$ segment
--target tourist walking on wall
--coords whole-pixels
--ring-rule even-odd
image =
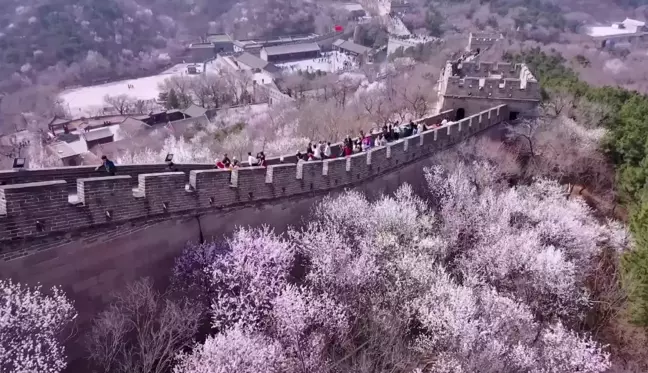
[[[327,158],[331,158],[331,144],[332,143],[328,142],[325,147],[324,150],[324,157]]]
[[[259,152],[256,156],[256,164],[265,167],[267,167],[267,164],[265,155],[263,152]]]
[[[385,146],[386,144],[386,140],[384,134],[379,134],[375,141],[375,145],[376,147]]]
[[[98,171],[103,167],[107,173],[111,176],[114,176],[116,171],[116,167],[113,161],[109,160],[105,155],[101,157],[102,161],[102,165],[99,166],[95,168],[95,171]]]
[[[396,123],[392,128],[393,131],[392,136],[393,140],[395,141],[401,138],[401,129],[398,123],[400,122],[396,122]]]
[[[223,165],[227,168],[231,166],[231,162],[227,154],[225,154],[222,160]]]
[[[239,168],[239,162],[237,158],[235,157],[233,157],[232,160],[230,167],[230,171],[231,170],[238,168]]]
[[[353,142],[351,137],[349,134],[344,140],[344,144],[343,142],[344,147],[347,147],[352,148],[353,146]]]
[[[257,165],[258,161],[258,158],[253,157],[251,153],[252,152],[248,152],[248,162],[249,166],[253,166]]]

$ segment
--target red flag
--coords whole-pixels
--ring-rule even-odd
[[[334,28],[335,31],[337,32],[341,32],[343,31],[343,27],[340,25],[336,25]]]

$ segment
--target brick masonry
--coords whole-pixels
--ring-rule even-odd
[[[450,61],[446,64],[439,92],[442,98],[441,104],[442,110],[452,110],[465,116],[472,115],[487,110],[496,105],[506,105],[510,112],[515,112],[523,116],[535,116],[541,99],[541,89],[539,83],[525,64],[518,64],[471,61],[464,61],[461,68],[462,76],[452,76],[452,69]]]
[[[94,230],[110,228],[134,221],[159,221],[182,216],[196,216],[226,208],[325,191],[360,182],[397,168],[401,165],[427,156],[505,119],[508,114],[507,106],[498,106],[451,125],[397,141],[365,153],[355,154],[349,157],[303,163],[275,164],[268,167],[244,167],[233,171],[217,169],[210,165],[179,165],[179,172],[151,172],[165,170],[163,165],[124,166],[118,168],[119,176],[97,177],[93,170],[86,167],[76,167],[48,170],[3,172],[0,179],[8,183],[0,187],[0,260],[10,260],[50,247],[49,240],[54,237],[75,237]],[[68,194],[76,190],[78,202],[68,202]],[[430,117],[429,122],[439,122],[443,117]],[[57,173],[62,179],[56,179]]]
[[[72,298],[79,313],[80,329],[97,312],[115,289],[142,276],[151,276],[163,286],[174,260],[188,242],[223,238],[239,226],[258,226],[265,224],[281,232],[291,226],[299,226],[307,219],[313,206],[326,195],[339,193],[349,188],[361,190],[371,198],[395,191],[404,181],[423,191],[425,182],[420,169],[430,163],[430,156],[508,118],[508,106],[498,106],[451,125],[397,141],[386,146],[346,158],[302,163],[282,163],[273,158],[269,167],[240,168],[236,171],[216,170],[210,165],[178,165],[180,172],[166,172],[165,165],[118,166],[119,175],[100,177],[89,167],[74,167],[51,170],[0,172],[0,179],[6,183],[0,189],[0,278],[9,278],[29,285],[60,286]],[[428,124],[437,123],[455,113],[446,112],[440,115],[422,119]],[[70,203],[67,198],[70,191],[76,192],[78,201]]]
[[[429,162],[430,156],[508,118],[508,106],[498,106],[451,125],[397,141],[347,158],[299,163],[274,164],[266,168],[258,167],[243,168],[233,171],[213,169],[211,165],[181,165],[178,172],[165,172],[165,165],[141,166],[119,166],[119,175],[100,177],[89,168],[77,167],[37,171],[6,172],[0,176],[7,184],[0,187],[0,278],[10,278],[23,283],[50,286],[59,285],[73,298],[82,322],[93,315],[112,291],[123,284],[143,276],[150,276],[160,280],[168,279],[169,268],[188,241],[208,240],[229,234],[238,226],[256,226],[267,224],[281,232],[291,225],[300,225],[308,216],[313,205],[326,195],[338,193],[348,188],[359,189],[371,196],[392,192],[404,182],[424,184],[420,168]],[[423,119],[428,123],[437,123],[454,113],[446,112],[441,115]],[[76,190],[78,201],[68,202],[68,192]],[[53,176],[58,173],[62,177],[59,181]]]

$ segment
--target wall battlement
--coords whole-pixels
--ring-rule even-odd
[[[457,76],[450,76],[445,87],[445,96],[467,96],[488,99],[534,100],[540,99],[540,87],[538,82],[534,80],[522,80],[514,78],[489,78],[469,77],[461,78]]]
[[[472,60],[462,62],[453,69],[452,61],[447,63],[438,88],[442,99],[440,105],[443,110],[452,110],[456,112],[458,118],[480,112],[494,106],[505,104],[516,118],[519,113],[530,116],[535,115],[541,99],[541,89],[539,83],[525,64],[482,62]]]
[[[478,49],[483,50],[489,48],[503,38],[503,34],[483,33],[470,33],[469,40],[466,50],[470,51],[474,51]]]
[[[348,157],[319,161],[278,163],[276,159],[269,160],[269,167],[246,167],[230,170],[213,169],[213,165],[180,165],[178,172],[165,172],[163,165],[118,166],[118,176],[95,177],[89,168],[75,167],[57,169],[0,173],[0,180],[6,184],[0,186],[0,259],[8,260],[27,255],[32,251],[32,244],[47,237],[59,235],[73,235],[77,232],[119,224],[140,219],[162,219],[183,216],[195,216],[229,207],[329,191],[363,182],[444,149],[508,118],[508,106],[500,105],[449,125],[435,129]],[[427,124],[437,123],[453,114],[446,112],[439,115],[423,119]]]
[[[461,70],[461,76],[486,78],[491,77],[514,78],[521,79],[521,72],[527,67],[522,64],[514,64],[503,62],[484,62],[477,60],[471,61],[463,61],[460,66]]]

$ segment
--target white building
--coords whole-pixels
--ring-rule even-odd
[[[613,24],[609,26],[591,26],[587,27],[587,34],[593,37],[604,37],[615,36],[630,35],[648,31],[647,27],[645,22],[627,18],[622,22],[613,23]]]
[[[336,50],[358,58],[363,58],[367,56],[371,50],[371,48],[360,45],[347,40],[337,39],[333,44],[333,50]]]
[[[321,50],[318,44],[310,42],[311,43],[304,43],[281,45],[277,46],[265,47],[260,51],[260,56],[263,60],[274,63],[279,63],[299,60],[320,58],[321,54]]]
[[[596,43],[602,48],[610,48],[627,47],[634,43],[642,42],[642,44],[648,42],[648,28],[645,22],[627,18],[622,22],[613,23],[611,26],[590,26],[586,28],[586,33],[593,38]]]

